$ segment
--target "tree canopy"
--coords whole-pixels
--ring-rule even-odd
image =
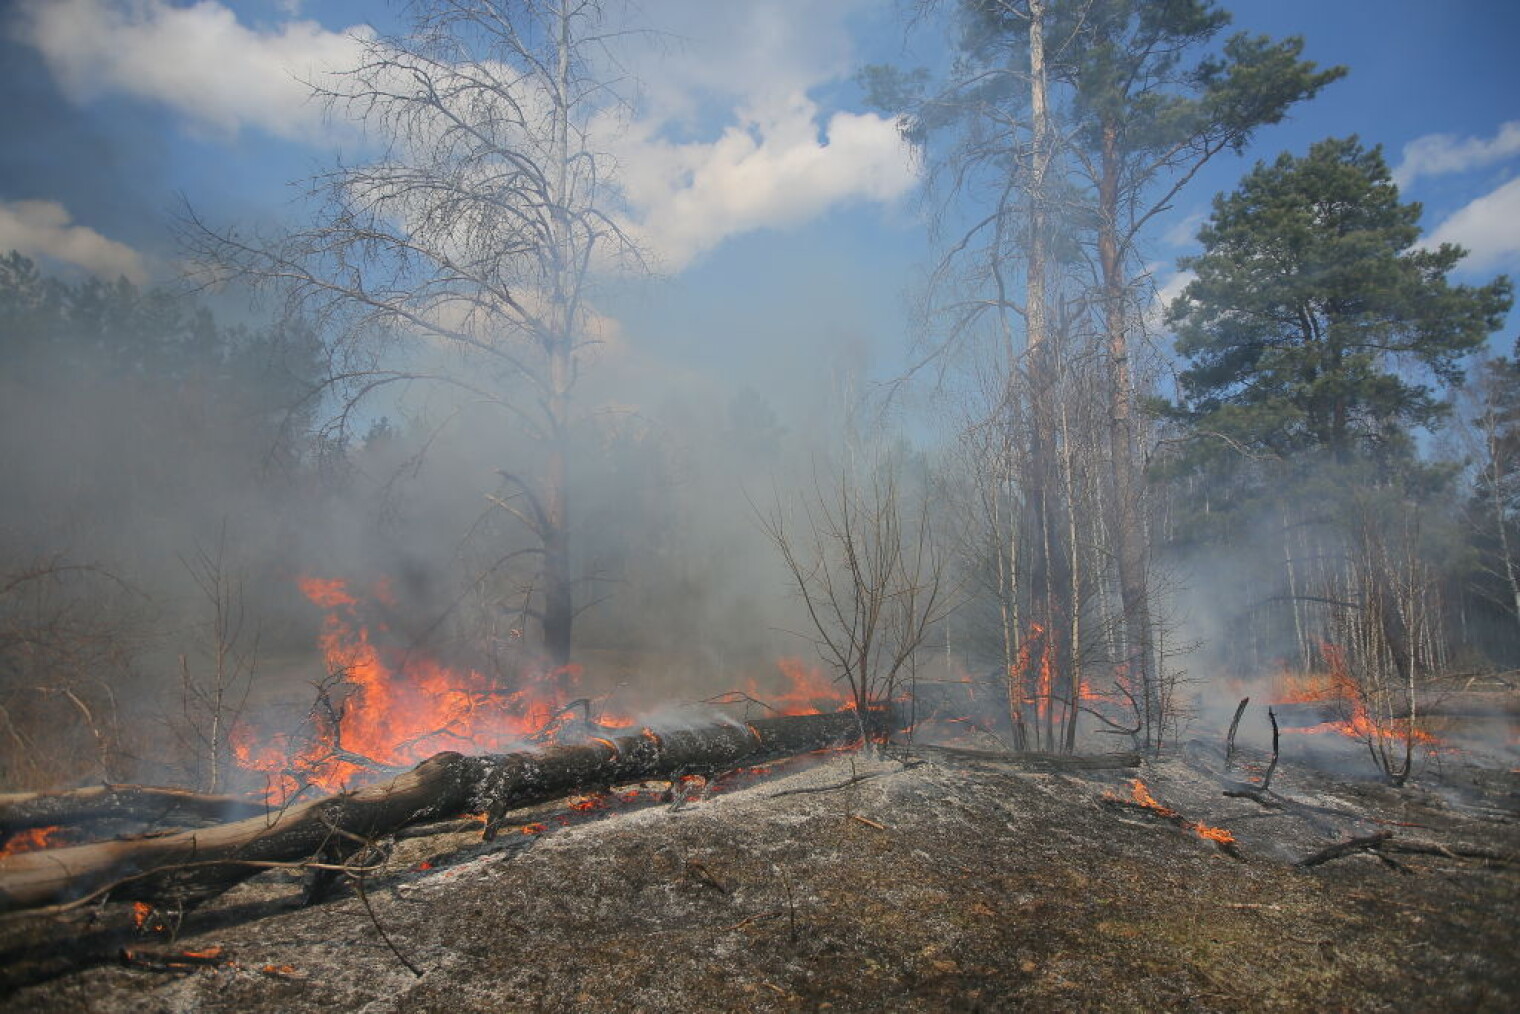
[[[1465,253],[1451,243],[1432,249],[1419,245],[1421,205],[1401,202],[1380,147],[1366,148],[1354,137],[1321,141],[1302,157],[1286,154],[1255,167],[1234,192],[1216,197],[1211,218],[1198,234],[1204,251],[1180,264],[1197,275],[1169,310],[1177,331],[1177,351],[1188,364],[1180,376],[1189,425],[1254,451],[1280,457],[1318,451],[1343,464],[1361,456],[1385,465],[1412,455],[1411,428],[1432,428],[1447,409],[1436,388],[1460,379],[1460,361],[1500,326],[1511,304],[1510,284],[1503,276],[1481,286],[1455,285],[1447,279]]]

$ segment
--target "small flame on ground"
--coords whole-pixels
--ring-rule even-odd
[[[1179,812],[1160,803],[1153,795],[1141,779],[1135,778],[1130,782],[1133,801],[1137,804],[1150,810],[1161,816],[1184,824],[1205,840],[1212,841],[1228,850],[1236,846],[1236,840],[1231,832],[1223,828],[1212,827],[1201,822],[1185,822]]]

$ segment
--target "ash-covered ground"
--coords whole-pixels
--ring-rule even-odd
[[[323,904],[301,908],[301,880],[281,870],[263,874],[186,918],[176,939],[152,938],[131,945],[149,955],[222,948],[216,966],[163,971],[108,961],[16,989],[2,1003],[13,1011],[534,1011],[1361,1010],[1520,1010],[1520,777],[1513,771],[1444,761],[1401,790],[1283,759],[1271,787],[1295,805],[1271,808],[1221,792],[1242,770],[1225,774],[1218,744],[1197,743],[1137,770],[1055,771],[1017,759],[925,748],[885,758],[848,753],[778,764],[768,777],[695,801],[609,808],[592,820],[563,810],[522,814],[546,833],[509,833],[488,846],[469,833],[399,842],[384,869],[367,874],[365,899],[347,887]],[[1300,870],[1291,863],[1341,839],[1391,831],[1390,847]],[[1134,776],[1180,821],[1131,805]],[[1232,831],[1234,855],[1185,826],[1197,821]],[[1397,852],[1392,843],[1440,848]],[[1247,752],[1247,769],[1266,758]]]

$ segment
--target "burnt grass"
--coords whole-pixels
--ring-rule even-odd
[[[221,946],[224,964],[162,972],[100,959],[41,979],[14,965],[0,1007],[28,1011],[456,1011],[1485,1010],[1520,1010],[1520,879],[1516,773],[1445,763],[1401,789],[1285,761],[1272,788],[1310,808],[1289,812],[1223,796],[1220,753],[1197,744],[1138,770],[1052,772],[1015,761],[924,748],[891,758],[846,754],[779,765],[768,777],[693,802],[613,807],[588,820],[563,809],[521,814],[546,833],[509,832],[488,845],[469,832],[403,841],[365,882],[373,919],[352,887],[302,908],[300,879],[282,870],[261,875],[186,917],[175,940],[150,937],[130,945],[152,954]],[[1331,843],[1383,829],[1396,841],[1440,845],[1454,853],[1361,852],[1304,870],[1292,864]],[[1231,829],[1239,841],[1235,856],[1174,822],[1125,802],[1137,774],[1159,801],[1191,820]],[[12,958],[29,929],[14,921],[3,933]],[[1478,848],[1511,861],[1458,856]]]

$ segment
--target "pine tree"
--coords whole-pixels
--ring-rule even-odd
[[[1380,148],[1366,148],[1354,137],[1318,142],[1302,159],[1286,153],[1270,164],[1259,163],[1233,193],[1216,198],[1211,219],[1199,233],[1204,252],[1180,263],[1197,275],[1170,309],[1177,332],[1177,350],[1190,364],[1180,376],[1193,431],[1217,434],[1234,446],[1282,459],[1310,452],[1343,465],[1364,459],[1386,469],[1413,456],[1412,430],[1435,426],[1447,408],[1432,385],[1448,385],[1460,377],[1460,361],[1499,327],[1511,303],[1509,281],[1502,277],[1482,286],[1453,285],[1446,278],[1466,253],[1458,246],[1419,247],[1421,205],[1401,202]]]

